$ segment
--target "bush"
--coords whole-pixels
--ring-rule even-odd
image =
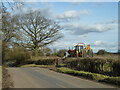
[[[19,65],[24,64],[29,60],[27,59],[30,59],[31,54],[26,50],[24,48],[18,47],[19,48],[14,48],[12,52],[11,53],[11,59],[14,60],[15,60],[15,66]]]

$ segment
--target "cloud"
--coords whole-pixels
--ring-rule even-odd
[[[114,42],[102,41],[96,41],[92,43],[91,44],[91,45],[94,51],[97,51],[101,49],[105,49],[107,51],[113,51],[117,52],[118,50],[118,42]]]
[[[67,11],[61,14],[55,16],[55,19],[59,19],[68,21],[73,20],[78,20],[80,18],[79,15],[86,15],[92,13],[90,11],[86,10],[77,11],[75,10],[69,10],[71,11]]]
[[[115,29],[114,28],[112,25],[100,24],[95,24],[89,25],[77,23],[70,23],[65,25],[64,26],[64,27],[67,31],[68,29],[68,32],[74,35],[80,35],[87,34],[93,32],[99,33],[111,30]]]
[[[93,46],[98,47],[102,46],[106,46],[108,43],[104,41],[96,41],[92,43]]]
[[[16,8],[13,12],[12,10],[12,15],[19,14],[19,15],[22,14],[27,13],[31,11],[36,11],[36,10],[40,11],[42,16],[49,17],[49,18],[53,16],[52,13],[51,7],[49,6],[42,8],[38,8],[28,7],[24,7]],[[28,4],[30,3],[25,3]],[[34,4],[36,4],[35,2]]]
[[[68,49],[70,47],[74,46],[76,44],[68,41],[64,42],[66,41],[58,41],[60,42],[56,42],[50,46],[54,47],[52,48],[63,49]]]
[[[91,45],[91,49],[92,48],[94,52],[96,52],[101,49],[105,49],[106,51],[113,52],[117,52],[118,50],[118,42],[114,42],[102,41],[97,41],[90,43],[86,42],[86,45],[89,44]],[[66,41],[59,41],[57,42],[56,42],[52,45],[49,47],[60,49],[68,49],[73,47],[79,42],[72,43],[74,42]]]
[[[107,21],[96,23],[97,24],[114,24],[118,23],[118,20],[111,20],[113,19]]]
[[[78,42],[79,44],[79,40],[81,40],[87,36],[81,35],[79,36],[75,36],[77,37],[71,36],[66,36],[60,40],[57,41],[51,45],[52,48],[65,49],[69,49],[70,46],[70,48],[74,47]]]

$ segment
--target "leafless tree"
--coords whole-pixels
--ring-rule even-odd
[[[14,8],[18,8],[20,4],[21,5],[24,5],[24,0],[14,0],[11,2],[7,0],[0,0],[0,10],[1,8],[2,12],[6,12],[7,8],[12,8],[10,9],[14,10]]]
[[[28,13],[23,14],[20,16],[21,15],[16,16],[18,15],[13,16],[16,17],[16,27],[19,27],[19,29],[22,33],[22,37],[23,37],[22,41],[20,42],[23,46],[32,50],[34,50],[35,54],[35,56],[37,56],[37,52],[39,48],[45,46],[54,42],[63,36],[60,33],[61,28],[58,24],[51,20],[42,16],[41,17],[41,12],[39,11],[31,11]]]
[[[0,41],[2,41],[1,46],[0,45],[2,52],[2,59],[4,60],[5,53],[9,50],[9,46],[15,45],[14,44],[14,42],[18,41],[18,38],[20,41],[20,37],[18,32],[19,32],[17,27],[15,27],[15,25],[16,21],[15,21],[14,17],[12,17],[10,13],[6,12],[8,13],[3,14],[2,17],[2,27],[0,33]]]

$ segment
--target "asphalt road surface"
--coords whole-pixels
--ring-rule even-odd
[[[109,85],[103,84],[88,80],[79,78],[77,77],[72,76],[60,73],[55,72],[47,69],[35,67],[27,67],[23,68],[8,68],[9,72],[11,75],[11,77],[14,83],[14,88],[115,88]]]

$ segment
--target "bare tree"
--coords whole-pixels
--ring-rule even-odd
[[[13,39],[14,37],[14,39],[19,37],[18,33],[16,32],[18,32],[18,28],[16,27],[15,26],[15,22],[16,24],[15,18],[12,17],[10,13],[6,13],[2,15],[2,41],[5,42],[11,42]]]
[[[35,51],[35,56],[37,56],[37,52],[39,48],[45,46],[54,42],[60,38],[62,37],[59,32],[60,32],[61,28],[58,24],[51,20],[42,16],[41,17],[41,12],[39,11],[30,11],[29,13],[23,14],[20,16],[13,16],[16,17],[17,20],[16,27],[19,27],[19,29],[23,34],[22,33],[23,41],[22,39],[21,44],[25,47]]]
[[[8,13],[3,14],[2,17],[2,28],[0,28],[1,29],[0,34],[0,40],[2,40],[1,46],[2,54],[2,59],[4,62],[4,57],[7,51],[8,53],[9,50],[9,46],[11,46],[15,44],[13,43],[19,40],[17,39],[20,39],[19,33],[17,32],[19,32],[17,27],[15,27],[15,22],[16,22],[14,18],[12,17],[10,13],[6,12]]]
[[[6,12],[7,8],[12,8],[10,9],[14,10],[14,8],[18,8],[20,5],[24,5],[24,0],[14,0],[11,2],[8,0],[0,0],[0,10],[1,8],[2,12]]]

